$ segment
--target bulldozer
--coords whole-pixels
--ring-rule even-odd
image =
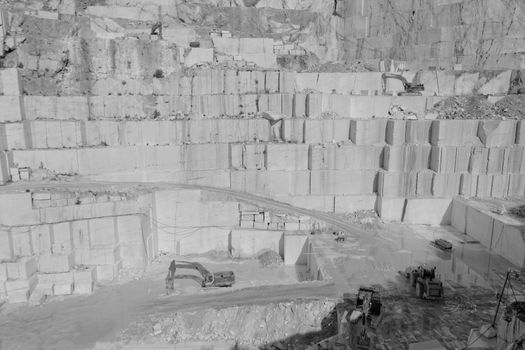
[[[197,262],[179,261],[172,260],[169,267],[168,273],[165,280],[167,293],[174,290],[174,281],[176,277],[175,272],[177,268],[181,269],[193,269],[198,271],[202,277],[200,283],[203,288],[214,287],[231,287],[235,282],[235,276],[233,271],[225,271],[212,273],[201,264]]]
[[[436,278],[436,267],[429,267],[425,265],[421,265],[417,267],[408,267],[405,271],[405,277],[409,280],[412,287],[415,287],[416,291],[416,296],[423,299],[432,300],[437,300],[443,298],[444,292],[443,284],[440,280]]]
[[[420,83],[420,72],[417,72],[412,82],[408,82],[406,78],[400,74],[392,73],[386,73],[388,72],[382,74],[382,80],[383,94],[386,94],[387,84],[387,79],[396,79],[401,81],[403,85],[405,91],[397,93],[400,96],[420,96],[422,95],[421,91],[424,91],[424,85]]]

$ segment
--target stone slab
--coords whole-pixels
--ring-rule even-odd
[[[461,173],[435,173],[433,176],[432,188],[432,192],[433,196],[440,197],[454,197],[460,193],[460,189]]]
[[[430,138],[432,145],[439,146],[447,145],[454,146],[479,145],[480,141],[478,135],[479,120],[432,120],[431,134]]]
[[[305,119],[297,118],[287,118],[282,121],[282,130],[281,134],[282,134],[283,141],[291,142],[295,142],[304,143],[304,131]]]
[[[74,256],[74,263],[77,265],[112,265],[120,263],[120,252],[118,247],[97,247],[99,248],[83,249],[76,249]]]
[[[517,120],[484,120],[479,122],[478,136],[483,144],[487,147],[509,146],[514,144],[516,136],[517,124]]]
[[[467,217],[467,211],[468,203],[460,198],[454,198],[452,202],[451,221],[451,225],[457,230],[462,233],[466,233]]]
[[[331,213],[334,212],[334,195],[315,195],[293,196],[288,196],[276,195],[275,199],[282,202],[290,204],[294,206],[318,211]]]
[[[285,265],[307,265],[306,256],[308,240],[308,236],[304,234],[296,234],[284,233],[284,261]]]
[[[221,227],[200,227],[196,228],[175,231],[176,247],[176,252],[181,255],[202,254],[213,251],[220,252],[225,252],[229,251],[229,245],[231,233],[231,228]]]
[[[75,255],[72,253],[64,255],[41,255],[38,260],[38,271],[44,273],[51,273],[68,272],[74,264]]]
[[[255,257],[267,250],[271,250],[281,255],[284,255],[284,235],[282,231],[258,230],[246,230],[234,229],[231,233],[231,244],[233,256],[245,258]]]
[[[415,199],[407,199],[406,209],[404,215],[403,222],[410,224],[443,225],[449,225],[451,221],[452,202],[452,198],[417,198]]]
[[[372,170],[365,170],[361,171],[355,170],[319,170],[315,171],[311,171],[311,183],[310,187],[312,195],[358,195],[371,194],[375,192],[377,187],[377,172]]]
[[[25,120],[25,116],[23,108],[22,100],[23,96],[0,96],[0,123],[9,122],[16,122],[20,121]]]
[[[350,127],[350,138],[352,142],[358,145],[373,145],[384,144],[386,137],[386,131],[387,119],[371,119],[369,120],[351,120]]]
[[[266,154],[266,166],[268,170],[308,170],[308,145],[292,144],[268,144]]]
[[[370,194],[372,195],[340,196],[335,196],[335,206],[334,213],[350,213],[363,210],[375,210],[376,208],[377,194]]]
[[[92,219],[88,221],[90,244],[91,247],[112,246],[116,244],[119,240],[118,233],[116,229],[116,221],[114,217],[107,217],[105,218],[98,218]]]
[[[489,215],[478,209],[468,205],[467,211],[466,224],[466,234],[475,239],[479,240],[481,244],[488,248],[491,247],[493,238],[492,234],[494,225],[494,219]]]
[[[405,208],[406,202],[405,198],[390,198],[378,196],[377,207],[378,214],[383,220],[390,221],[401,222],[403,219]]]
[[[406,141],[406,134],[407,126],[405,120],[388,120],[386,130],[386,140],[387,144],[392,145],[404,145]]]

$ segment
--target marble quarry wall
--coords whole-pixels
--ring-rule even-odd
[[[524,37],[525,5],[521,0],[483,0],[479,1],[461,0],[431,1],[357,0],[346,1],[345,22],[345,51],[347,59],[380,60],[394,60],[405,61],[410,69],[427,69],[431,67],[452,69],[457,65],[463,69],[497,69],[504,68],[525,69],[524,53],[525,35]]]
[[[419,224],[452,224],[462,232],[481,235],[480,242],[522,267],[523,257],[511,247],[513,240],[493,242],[500,231],[519,236],[511,224],[491,219],[490,232],[478,232],[477,209],[465,209],[467,225],[460,222],[461,201],[452,201],[456,197],[500,198],[525,195],[525,123],[521,120],[436,120],[435,104],[451,96],[482,96],[493,103],[511,92],[523,69],[524,7],[519,0],[394,1],[390,0],[200,0],[0,1],[0,186],[0,234],[0,295],[16,301],[50,294],[90,293],[96,281],[112,280],[122,268],[139,268],[161,251],[179,254],[198,254],[223,249],[238,257],[249,257],[269,248],[284,256],[285,263],[307,265],[313,280],[324,278],[308,239],[294,231],[311,230],[313,223],[308,217],[285,217],[230,200],[208,198],[198,191],[123,192],[56,188],[22,191],[23,183],[62,180],[131,182],[152,181],[212,186],[261,195],[304,208],[333,213],[375,210],[385,220]],[[404,88],[398,80],[383,82],[382,72],[395,71],[411,81],[416,75],[425,88],[420,96],[397,96]]]
[[[15,302],[29,301],[37,305],[45,295],[90,294],[97,284],[108,282],[118,277],[121,271],[139,271],[161,252],[180,255],[202,254],[212,252],[227,252],[237,258],[253,258],[266,251],[271,250],[279,254],[287,265],[307,265],[305,251],[309,237],[303,231],[312,229],[317,223],[309,217],[292,215],[261,209],[255,206],[215,196],[196,190],[138,190],[118,191],[101,188],[95,189],[67,188],[59,189],[50,187],[30,191],[12,190],[0,193],[0,299]],[[314,266],[316,279],[318,266]]]
[[[281,71],[244,71],[233,74],[236,93],[226,93],[228,71],[205,70],[190,80],[186,99],[199,102],[182,118],[169,111],[157,117],[145,117],[141,110],[129,116],[128,111],[134,105],[118,100],[133,101],[143,108],[140,98],[160,98],[156,95],[147,96],[139,95],[47,96],[25,95],[15,85],[21,81],[17,69],[1,69],[4,94],[0,98],[2,104],[0,131],[2,182],[77,175],[116,181],[173,181],[222,187],[265,195],[303,207],[332,212],[345,212],[362,209],[376,209],[383,218],[414,223],[430,219],[431,223],[449,222],[447,218],[421,218],[416,210],[429,200],[440,201],[444,214],[453,196],[501,197],[524,194],[523,122],[515,120],[433,120],[428,108],[452,92],[469,73],[452,74],[438,85],[439,75],[428,79],[429,92],[433,85],[441,87],[430,96],[355,95],[348,91],[348,84],[369,92],[381,85],[380,73],[351,73],[335,75],[331,73],[292,73]],[[503,71],[498,74],[481,78],[483,90],[495,98],[508,92],[512,71]],[[249,95],[253,102],[252,111],[245,114],[222,114],[225,99],[247,99]],[[421,119],[394,119],[390,112],[394,106],[403,106]],[[101,115],[95,109],[108,108],[111,114]],[[328,93],[329,86],[335,86],[341,93]],[[290,84],[289,93],[269,92],[284,89]],[[223,94],[213,94],[214,84]],[[201,112],[206,100],[207,115]],[[93,101],[97,99],[106,100],[108,104]],[[264,87],[258,87],[258,81],[264,81]]]

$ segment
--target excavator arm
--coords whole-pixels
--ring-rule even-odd
[[[421,93],[424,89],[424,85],[420,83],[420,76],[421,72],[419,70],[415,76],[412,82],[408,82],[406,78],[400,74],[384,72],[382,75],[383,94],[387,93],[386,92],[387,86],[387,79],[396,79],[402,82],[405,92],[400,94],[422,95]]]
[[[202,277],[201,285],[203,288],[206,287],[216,286],[217,287],[229,287],[233,285],[235,281],[235,276],[233,271],[225,271],[221,272],[213,273],[208,270],[201,264],[197,262],[179,261],[172,260],[170,264],[167,276],[165,280],[166,284],[166,288],[168,292],[174,289],[175,271],[178,269],[192,269],[197,270]]]
[[[201,264],[196,262],[192,262],[182,261],[178,262],[174,260],[172,260],[169,267],[168,273],[166,279],[166,287],[169,291],[174,289],[173,284],[174,286],[175,273],[176,269],[193,269],[198,271],[202,277],[202,286],[205,287],[213,284],[214,280],[214,275]]]

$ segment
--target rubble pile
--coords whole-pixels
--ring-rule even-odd
[[[364,229],[369,230],[379,227],[381,223],[380,219],[375,211],[376,210],[360,210],[353,212],[340,215],[348,221],[357,224],[362,225]]]
[[[471,96],[456,96],[447,98],[437,103],[430,112],[437,113],[437,119],[498,119],[502,120],[509,119],[522,119],[525,115],[525,95],[508,95],[499,100],[495,103],[491,103],[486,96],[477,95]]]
[[[502,115],[503,115],[507,118],[516,119],[520,119],[524,118],[525,114],[525,95],[507,95],[500,100],[495,103],[493,108],[497,111]]]
[[[307,71],[318,72],[361,72],[376,71],[375,67],[370,66],[359,60],[344,62],[329,62],[324,64],[311,66]]]
[[[268,250],[258,256],[258,259],[261,265],[262,266],[266,268],[270,267],[274,267],[283,265],[283,260],[281,256],[276,252],[272,250]]]
[[[321,334],[324,326],[329,326],[325,320],[331,313],[335,306],[335,302],[330,300],[308,302],[304,301],[277,303],[279,304],[237,306],[218,310],[214,309],[202,310],[194,312],[183,312],[158,316],[153,316],[148,319],[134,323],[120,334],[121,342],[131,344],[135,343],[148,344],[168,343],[170,344],[193,341],[203,341],[234,340],[244,349],[257,349],[275,342],[286,342],[286,339],[293,335],[314,332],[320,333],[318,337],[310,340],[312,344],[331,334]],[[292,342],[298,340],[289,338]]]

